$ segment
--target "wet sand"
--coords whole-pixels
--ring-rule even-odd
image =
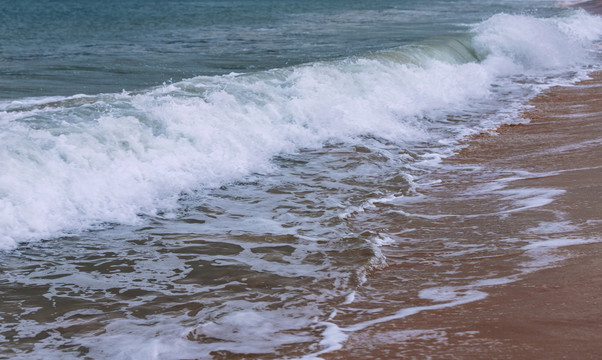
[[[322,355],[326,359],[588,359],[602,359],[602,243],[560,248],[553,253],[566,255],[568,259],[558,263],[556,267],[527,273],[514,282],[481,289],[489,294],[486,299],[439,310],[424,311],[404,318],[383,322],[349,334],[349,338],[341,350]],[[512,188],[555,188],[564,192],[546,207],[547,213],[522,213],[522,217],[533,217],[534,223],[555,216],[574,225],[569,231],[564,230],[556,235],[574,240],[602,241],[602,73],[594,73],[592,79],[567,87],[557,87],[536,97],[531,103],[534,107],[523,115],[531,121],[527,124],[503,126],[496,131],[475,136],[459,154],[446,162],[451,165],[461,167],[476,164],[493,173],[519,169],[539,175],[512,182]],[[373,273],[369,281],[373,288],[383,287],[385,292],[394,284],[391,280],[404,262],[395,260],[396,249],[391,247],[383,251],[391,261],[389,268]],[[491,270],[478,266],[505,267],[518,262],[491,261],[475,265],[475,272]],[[511,237],[520,236],[521,226],[507,222],[508,229],[495,229]],[[452,195],[458,185],[444,182],[442,186]],[[460,225],[449,224],[448,233],[463,231]],[[472,200],[466,200],[465,207],[479,206]],[[475,219],[479,227],[495,226]],[[464,178],[464,182],[469,183],[475,179]],[[363,296],[369,298],[369,290]]]

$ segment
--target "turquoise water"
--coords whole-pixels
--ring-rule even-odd
[[[378,206],[390,206],[393,214],[399,202],[422,198],[421,189],[432,183],[443,158],[453,153],[463,137],[505,123],[517,122],[526,100],[553,85],[572,83],[600,65],[594,45],[602,35],[602,19],[584,12],[554,7],[551,1],[248,1],[226,2],[194,1],[8,1],[0,3],[0,290],[0,356],[12,358],[110,358],[114,359],[245,358],[315,358],[319,352],[332,350],[342,341],[331,321],[340,304],[351,304],[356,290],[370,284],[370,271],[387,268],[379,246],[408,240],[385,230],[388,221],[404,228],[394,217],[376,224]],[[425,274],[412,279],[412,293],[444,285],[458,274]],[[484,244],[445,243],[450,253],[462,257],[466,249]],[[428,239],[415,239],[411,246],[421,247]]]
[[[139,90],[200,75],[216,75],[234,72],[253,72],[324,60],[338,59],[394,47],[438,36],[466,31],[468,25],[500,12],[553,14],[559,11],[548,6],[550,1],[345,1],[198,1],[194,0],[140,1],[106,1],[101,4],[96,1],[25,1],[3,1],[0,5],[0,99],[13,99],[22,97],[85,94]]]

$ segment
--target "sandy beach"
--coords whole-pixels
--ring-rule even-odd
[[[602,308],[599,303],[602,292],[602,244],[591,244],[564,248],[557,253],[571,256],[556,267],[530,273],[517,282],[487,289],[489,296],[484,300],[456,307],[424,312],[370,328],[353,334],[343,351],[331,354],[331,358],[423,358],[446,359],[486,358],[503,359],[599,359],[602,352]],[[520,164],[521,169],[554,174],[522,181],[518,186],[563,188],[566,192],[553,204],[553,208],[566,214],[576,223],[583,225],[573,236],[596,240],[602,232],[602,214],[599,203],[602,186],[599,181],[602,175],[602,108],[597,100],[602,90],[602,74],[598,73],[590,80],[582,82],[572,87],[560,87],[539,96],[531,102],[535,108],[526,115],[532,120],[528,125],[502,126],[495,134],[486,134],[473,138],[468,147],[450,161],[457,164],[478,162],[494,168],[515,167]],[[395,340],[395,334],[412,334],[412,330],[421,336]]]
[[[590,244],[563,247],[549,251],[549,255],[564,258],[554,263],[554,267],[527,271],[515,282],[483,288],[488,295],[486,299],[458,306],[420,312],[414,315],[379,323],[351,333],[343,349],[323,356],[330,359],[596,359],[602,357],[602,251],[602,210],[600,206],[602,169],[602,73],[593,73],[590,79],[567,87],[556,87],[538,96],[530,102],[531,108],[522,116],[530,120],[529,124],[505,125],[493,132],[473,136],[460,153],[445,161],[459,168],[478,164],[483,172],[497,173],[519,169],[532,175],[527,178],[511,182],[510,189],[556,189],[563,192],[542,211],[527,211],[522,215],[508,215],[516,221],[505,221],[496,231],[516,239],[526,236],[520,222],[552,220],[560,215],[571,227],[550,232],[552,237],[563,240],[594,242]],[[386,270],[374,273],[370,281],[374,289],[393,289],[395,272],[401,274],[409,265],[404,266],[400,248],[388,247],[383,252],[389,259],[389,266]],[[453,177],[448,176],[438,188],[439,194],[458,194],[484,176],[459,170]],[[449,201],[451,209],[480,207],[479,201],[472,199]],[[500,266],[499,273],[504,273],[504,267],[519,263],[506,259],[487,263],[489,267]],[[462,235],[467,224],[449,223],[446,232]],[[482,228],[498,226],[483,219],[471,221],[470,226]],[[590,10],[599,9],[600,2],[589,2],[586,7]],[[474,262],[472,272],[488,271]],[[370,291],[366,291],[364,303],[369,303]],[[513,254],[517,261],[526,254]]]
[[[602,232],[601,189],[602,161],[602,20],[599,1],[580,3],[585,10],[574,10],[575,1],[358,0],[354,1],[156,1],[122,0],[118,2],[19,0],[0,3],[0,206],[0,359],[126,359],[130,360],[231,359],[602,359],[601,278]]]

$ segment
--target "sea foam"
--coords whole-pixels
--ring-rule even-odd
[[[591,62],[591,45],[602,35],[602,19],[577,10],[566,17],[543,19],[520,15],[497,15],[475,26],[470,35],[422,43],[332,62],[320,62],[255,73],[195,78],[136,93],[26,99],[0,103],[0,249],[12,249],[19,243],[70,234],[112,223],[139,224],[144,221],[142,216],[176,216],[179,196],[188,192],[221,185],[254,173],[269,173],[275,169],[271,159],[278,154],[319,147],[327,143],[361,143],[367,137],[384,139],[409,149],[418,141],[443,141],[442,136],[460,136],[463,128],[474,124],[447,124],[446,117],[496,95],[492,88],[503,76],[575,69]]]

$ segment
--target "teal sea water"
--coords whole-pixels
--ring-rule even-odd
[[[550,1],[378,1],[255,1],[199,1],[193,0],[107,1],[102,4],[92,1],[3,1],[0,10],[0,29],[2,43],[0,99],[9,99],[42,96],[109,93],[138,90],[203,75],[217,75],[263,71],[319,61],[325,61],[366,54],[440,36],[466,32],[469,24],[481,21],[493,14],[503,12],[523,12],[547,16],[559,11],[548,7]]]
[[[221,358],[314,358],[337,347],[344,339],[332,321],[338,305],[352,303],[356,289],[369,283],[371,270],[387,268],[379,247],[401,240],[357,216],[387,205],[418,197],[421,185],[429,182],[441,159],[455,151],[461,138],[503,123],[520,122],[519,114],[530,97],[556,84],[568,84],[599,68],[600,58],[596,45],[602,35],[602,18],[556,5],[553,1],[269,1],[129,0],[113,1],[1,1],[0,6],[0,295],[0,357],[19,359],[82,358],[140,359]],[[464,244],[448,251],[465,252]]]

